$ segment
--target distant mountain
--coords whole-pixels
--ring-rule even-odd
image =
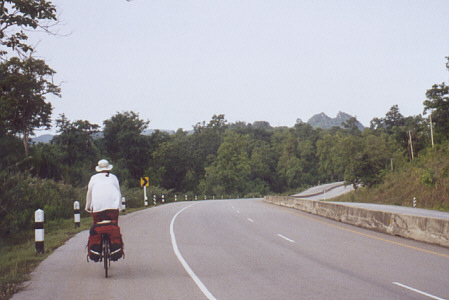
[[[50,143],[54,136],[55,135],[45,134],[34,138],[32,138],[32,141],[35,143]]]
[[[51,141],[56,135],[45,134],[40,136],[32,138],[32,142],[35,143],[50,143]],[[158,129],[149,129],[147,130],[146,130],[141,134],[146,135],[151,135],[157,130],[162,131],[160,132],[165,132],[169,134],[173,134],[176,132],[172,130]],[[94,133],[93,136],[94,139],[101,138],[103,138],[104,135],[102,131],[96,133]]]
[[[350,115],[343,112],[339,112],[335,118],[331,118],[329,117],[324,113],[317,114],[311,117],[307,122],[309,124],[314,127],[322,128],[325,129],[329,129],[335,126],[340,127],[342,127],[342,123],[353,117],[353,116]],[[362,131],[365,127],[358,121],[357,120],[357,125],[358,129]]]
[[[148,129],[142,132],[143,135],[151,135],[157,130],[170,134],[174,134],[175,132],[174,130],[158,129]]]
[[[352,116],[342,112],[339,112],[335,118],[329,118],[326,114],[322,113],[315,115],[306,122],[314,127],[325,128],[325,129],[330,128],[334,126],[338,126],[342,127],[341,124],[351,118]],[[45,134],[40,136],[32,138],[32,143],[50,143],[51,141],[56,135]],[[263,121],[256,121],[251,125],[255,128],[264,129],[268,130],[272,128],[269,122]],[[175,130],[157,129],[148,129],[142,132],[143,135],[151,135],[157,130],[170,134],[175,134]],[[101,131],[93,134],[94,139],[103,138],[103,132]],[[359,122],[357,122],[358,127],[361,131],[365,127]],[[187,132],[190,134],[193,134],[193,130]]]

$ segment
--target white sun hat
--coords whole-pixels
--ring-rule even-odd
[[[102,159],[98,162],[98,166],[96,166],[96,171],[99,172],[106,171],[110,171],[113,167],[113,165],[109,164],[109,163],[106,159]]]

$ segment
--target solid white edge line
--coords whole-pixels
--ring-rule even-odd
[[[397,282],[393,282],[393,284],[397,285],[404,288],[412,291],[423,295],[428,297],[431,298],[439,300],[446,300],[446,299],[435,296],[425,292],[419,290],[408,286]]]
[[[295,243],[295,241],[284,236],[280,234],[277,234],[278,236],[292,243]]]
[[[207,298],[211,300],[217,300],[202,282],[196,275],[190,267],[182,256],[178,248],[176,241],[176,239],[173,228],[174,226],[174,222],[178,215],[186,209],[196,204],[196,203],[188,206],[184,208],[177,212],[171,221],[170,226],[170,233],[173,249],[178,259],[181,263],[189,275]]]

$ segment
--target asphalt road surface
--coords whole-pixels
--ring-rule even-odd
[[[343,202],[332,202],[339,204],[373,210],[389,212],[401,214],[414,215],[425,217],[444,219],[449,219],[449,213],[440,211],[402,206],[388,205],[365,203]],[[334,183],[326,184],[314,187],[300,193],[292,195],[304,199],[322,201],[332,200],[332,198],[345,194],[353,190],[352,185],[344,186],[344,182],[336,182]]]
[[[260,199],[224,200],[173,203],[144,210],[121,217],[119,222],[124,236],[126,258],[112,264],[109,278],[104,278],[102,263],[86,263],[86,251],[87,231],[80,233],[57,250],[36,269],[26,289],[12,299],[232,299],[449,299],[449,249],[365,230],[295,210],[267,204]]]
[[[353,186],[349,185],[345,186],[343,182],[337,182],[333,183],[325,184],[313,187],[307,190],[297,194],[293,195],[299,197],[311,200],[328,200],[335,197],[339,196],[354,190]]]

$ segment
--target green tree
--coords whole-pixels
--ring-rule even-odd
[[[274,152],[269,144],[265,142],[259,142],[257,146],[253,147],[250,158],[251,173],[251,177],[253,181],[257,181],[263,185],[265,185],[260,182],[265,182],[269,188],[275,185],[275,181],[273,177],[275,177],[277,160]],[[256,144],[256,141],[252,142]]]
[[[194,190],[199,180],[195,178],[194,169],[192,163],[192,152],[191,145],[188,141],[189,137],[186,132],[179,130],[169,138],[170,139],[159,144],[157,148],[153,153],[152,167],[149,173],[158,179],[160,185],[167,189],[173,189],[177,191],[183,191]]]
[[[64,154],[59,146],[49,143],[39,143],[31,148],[32,166],[31,170],[31,174],[36,177],[44,179],[52,179],[57,182],[59,182],[70,178],[67,175],[67,167],[62,163]],[[84,186],[86,183],[84,181]]]
[[[370,186],[380,183],[383,177],[385,168],[389,165],[390,159],[393,155],[391,148],[387,142],[386,135],[378,136],[365,131],[363,136],[358,136],[348,135],[340,139],[336,148],[345,165],[344,177],[346,184],[352,184],[355,189],[359,186],[357,185]]]
[[[297,155],[299,159],[303,169],[303,184],[309,185],[313,184],[317,181],[319,177],[317,168],[318,160],[316,154],[317,151],[316,146],[317,141],[319,137],[318,130],[314,129],[310,124],[305,123],[298,119],[294,127],[295,136],[299,138],[298,142],[297,151]]]
[[[435,124],[435,136],[443,140],[447,140],[449,137],[449,87],[444,83],[433,85],[431,89],[427,90],[426,93],[427,100],[424,101],[424,114],[430,111],[431,116],[432,120]]]
[[[320,173],[324,175],[323,180],[332,182],[336,180],[340,180],[344,178],[344,173],[345,165],[344,160],[341,156],[337,150],[337,146],[341,138],[340,134],[333,134],[328,133],[318,140],[316,145],[317,149],[316,155],[318,159],[318,165]]]
[[[364,141],[362,156],[363,154],[363,160],[361,166],[362,168],[360,174],[360,181],[362,184],[370,187],[377,184],[381,183],[386,169],[390,162],[390,158],[394,156],[387,142],[386,135],[378,136],[370,134],[363,137],[363,143]]]
[[[396,146],[404,150],[408,151],[411,157],[410,136],[412,137],[414,152],[418,152],[424,148],[429,139],[429,133],[427,121],[423,119],[421,115],[415,116],[404,117],[399,111],[398,105],[393,105],[387,113],[386,112],[385,118],[374,118],[371,122],[370,130],[375,134],[379,136],[383,134],[388,134],[390,138],[394,139],[397,143]]]
[[[22,160],[24,153],[23,146],[21,142],[17,137],[5,134],[0,132],[0,170],[5,170],[9,169],[14,165]]]
[[[129,175],[123,174],[122,178],[130,180],[137,183],[139,178],[143,176],[144,171],[148,166],[148,160],[149,156],[148,149],[148,138],[142,135],[143,131],[147,128],[149,121],[145,121],[139,118],[139,114],[132,112],[128,112],[118,113],[109,119],[104,121],[104,142],[107,155],[119,166],[119,170],[127,169],[129,171]]]
[[[21,134],[26,157],[30,154],[29,136],[33,134],[35,129],[43,127],[50,128],[52,107],[51,103],[45,101],[48,94],[60,96],[60,88],[51,82],[55,73],[43,60],[35,59],[31,57],[24,60],[14,57],[7,61],[0,63],[0,122],[4,130],[12,134]]]
[[[199,179],[205,177],[205,168],[208,164],[208,157],[215,157],[220,146],[223,141],[225,131],[228,127],[224,114],[219,115],[213,115],[212,118],[207,125],[204,121],[201,123],[197,123],[194,127],[194,132],[189,139],[189,147],[192,151],[193,173],[197,175]]]
[[[231,131],[228,131],[223,142],[218,149],[217,158],[210,167],[206,167],[206,182],[208,183],[209,191],[211,186],[217,185],[217,180],[223,188],[225,193],[230,194],[235,192],[240,193],[246,193],[247,183],[251,172],[250,165],[250,161],[247,150],[248,145],[248,141],[246,137]]]
[[[349,134],[354,135],[360,135],[360,131],[357,125],[358,122],[356,118],[354,117],[349,118],[349,119],[342,123],[343,128],[346,129]]]
[[[336,149],[340,158],[344,161],[345,166],[344,175],[344,179],[347,184],[351,184],[356,189],[358,185],[362,183],[361,179],[363,167],[363,153],[364,147],[363,140],[361,136],[347,135],[338,140],[338,145],[337,143]]]
[[[32,29],[33,30],[40,29],[38,30],[49,32],[53,22],[57,20],[55,7],[50,1],[40,0],[0,0],[0,45],[17,52],[18,54],[23,56],[26,52],[30,52],[34,49],[28,42],[28,37],[26,33]],[[0,49],[0,59],[7,54],[7,50]]]
[[[430,111],[431,116],[432,120],[435,124],[435,130],[436,136],[443,140],[447,140],[449,137],[449,86],[444,83],[432,85],[432,88],[426,91],[426,99],[423,104],[424,104],[424,114]],[[447,59],[446,67],[449,71],[449,56],[445,58]]]
[[[99,157],[99,152],[94,143],[93,134],[98,132],[99,125],[90,123],[87,121],[79,120],[72,122],[67,119],[63,113],[56,121],[59,135],[55,136],[52,141],[53,144],[58,147],[61,154],[61,162],[65,169],[65,181],[74,185],[82,184],[86,184],[89,175],[89,171],[92,167],[92,161],[95,161]]]
[[[388,112],[386,113],[384,121],[386,129],[390,130],[397,127],[404,126],[405,124],[404,116],[400,113],[398,105],[397,104],[392,106]]]
[[[276,170],[278,176],[280,181],[281,186],[286,187],[289,189],[295,189],[304,185],[305,185],[304,178],[304,166],[301,160],[299,159],[297,151],[299,142],[299,138],[295,136],[294,130],[289,129],[278,132],[274,135],[275,139],[278,149],[279,157]],[[277,142],[276,140],[280,138]]]

